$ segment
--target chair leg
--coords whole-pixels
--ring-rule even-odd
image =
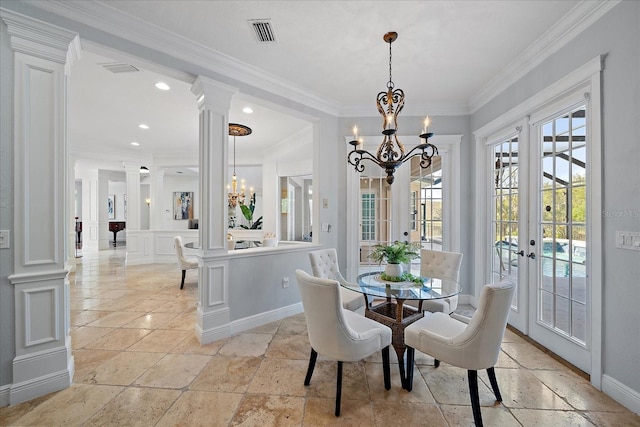
[[[483,427],[479,398],[477,376],[477,370],[468,370],[468,376],[469,386],[474,422],[476,427]]]
[[[185,282],[186,270],[182,270],[182,277],[180,289],[183,289],[184,283]]]
[[[390,379],[390,373],[389,350],[389,346],[386,347],[382,349],[383,369],[384,381],[385,389],[388,390],[391,388]]]
[[[413,379],[414,364],[415,356],[415,349],[411,347],[407,346],[407,360],[406,383],[404,386],[405,389],[410,392],[412,391]]]
[[[304,385],[307,386],[311,383],[310,382],[312,376],[316,361],[317,357],[317,353],[312,347],[311,351],[309,363],[307,373],[305,378]]]
[[[437,368],[440,366],[440,361],[438,359],[434,359],[434,367]]]
[[[502,402],[502,399],[495,374],[495,372],[494,367],[492,367],[487,369],[487,371],[492,388],[497,401]]]
[[[342,361],[338,361],[337,379],[336,400],[335,411],[335,415],[336,417],[340,416],[341,394],[342,377],[343,363]]]

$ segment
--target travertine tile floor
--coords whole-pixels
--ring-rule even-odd
[[[342,417],[333,416],[334,407],[336,363],[319,359],[310,388],[303,385],[309,353],[304,316],[299,314],[202,347],[194,337],[193,329],[197,294],[196,271],[189,271],[184,290],[179,289],[180,273],[175,265],[125,266],[123,248],[118,248],[92,255],[86,253],[70,280],[72,338],[76,369],[73,384],[70,388],[12,407],[0,408],[0,425],[45,426],[109,425],[116,426],[341,426],[468,426],[473,424],[465,371],[443,364],[435,370],[432,358],[417,354],[417,370],[413,392],[401,390],[397,365],[392,366],[392,390],[384,391],[380,354],[361,362],[345,364],[343,388]],[[591,386],[586,380],[508,330],[496,370],[504,401],[501,405],[495,402],[485,374],[481,373],[480,394],[483,418],[486,426],[640,426],[640,418]]]

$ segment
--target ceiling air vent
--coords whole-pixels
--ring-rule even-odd
[[[123,63],[102,63],[101,66],[107,70],[116,73],[121,73],[136,72],[141,71],[132,65]]]
[[[261,19],[257,20],[250,20],[248,21],[254,31],[258,43],[276,43],[276,38],[275,33],[272,27],[269,19]]]

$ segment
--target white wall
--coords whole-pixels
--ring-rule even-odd
[[[165,175],[163,184],[160,190],[161,197],[160,206],[155,205],[152,200],[151,208],[161,209],[162,226],[161,229],[168,230],[184,230],[188,229],[188,220],[174,220],[174,192],[193,192],[194,196],[193,200],[194,218],[198,217],[200,203],[199,182],[198,176]]]

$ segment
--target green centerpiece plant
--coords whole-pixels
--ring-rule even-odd
[[[403,273],[402,264],[407,264],[412,260],[418,258],[421,247],[419,243],[413,243],[396,241],[390,244],[383,244],[375,245],[373,250],[368,257],[380,264],[386,262],[385,272],[380,275],[383,280],[398,282],[405,281],[415,281],[413,276],[409,273]]]

